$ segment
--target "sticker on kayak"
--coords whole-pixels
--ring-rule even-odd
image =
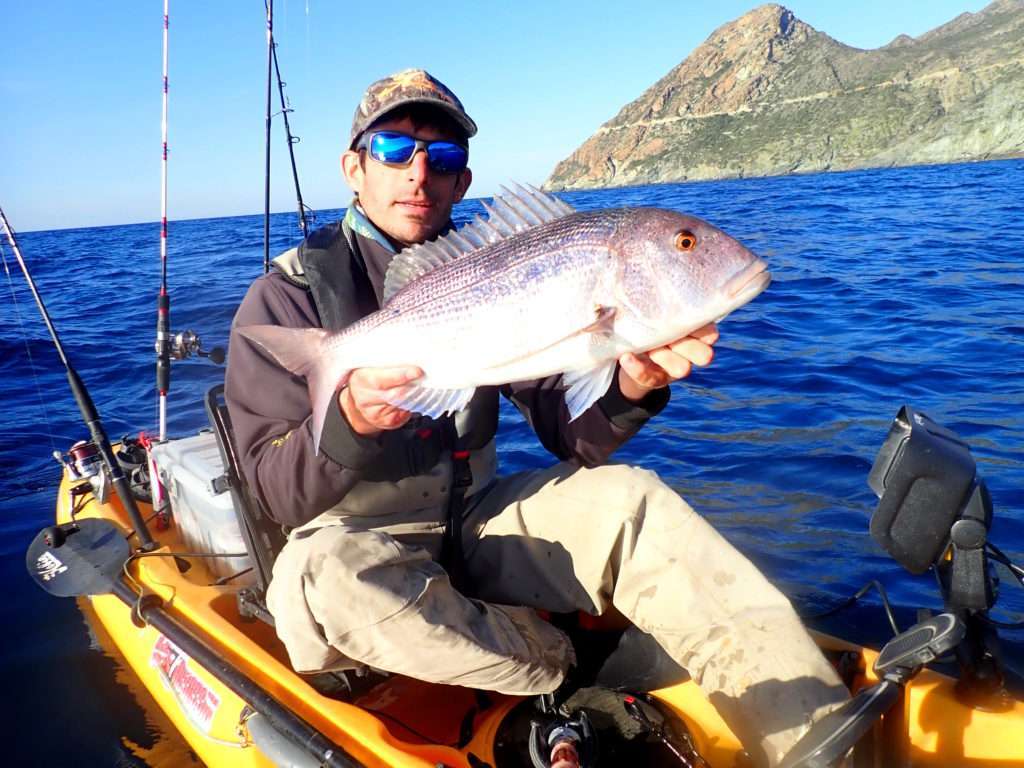
[[[190,721],[204,732],[209,733],[214,716],[221,701],[216,693],[189,668],[190,657],[167,638],[161,634],[154,645],[149,664],[158,671],[164,684],[171,692]]]

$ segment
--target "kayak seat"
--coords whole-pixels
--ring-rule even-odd
[[[239,466],[230,416],[224,398],[224,385],[219,383],[207,392],[204,401],[207,414],[215,436],[225,471],[224,479],[232,496],[233,504],[255,575],[255,583],[239,591],[238,596],[239,611],[243,617],[259,619],[273,625],[273,619],[266,607],[265,596],[271,577],[274,560],[286,542],[286,531],[271,518],[249,487]]]
[[[224,398],[224,386],[220,384],[210,388],[205,397],[205,408],[215,436],[224,467],[224,481],[230,491],[239,526],[255,573],[255,583],[240,590],[237,594],[239,614],[245,618],[261,620],[273,626],[275,621],[267,608],[265,594],[271,579],[274,560],[287,541],[287,531],[271,518],[248,485],[239,466],[230,417]],[[388,678],[387,674],[356,664],[354,668],[337,670],[302,676],[320,694],[343,701],[350,701]]]

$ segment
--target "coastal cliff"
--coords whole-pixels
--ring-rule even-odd
[[[801,21],[782,5],[763,5],[718,29],[685,59],[604,125],[569,157],[557,165],[544,187],[558,190],[888,166],[956,162],[1024,155],[1024,0],[997,0],[976,14],[966,13],[917,38],[901,35],[880,49],[862,50],[845,45]]]

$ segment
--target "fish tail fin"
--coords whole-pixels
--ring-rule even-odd
[[[256,325],[237,329],[239,333],[265,350],[283,367],[297,375],[305,377],[312,406],[312,430],[315,452],[319,453],[319,444],[326,416],[338,389],[347,382],[351,369],[337,363],[346,356],[333,349],[329,355],[325,345],[333,333],[319,328],[296,329],[269,325]]]
[[[338,390],[347,383],[351,369],[332,366],[326,361],[322,364],[316,365],[307,377],[307,384],[313,409],[312,414],[312,433],[315,453],[319,455],[319,446],[325,421],[329,410],[336,401]]]

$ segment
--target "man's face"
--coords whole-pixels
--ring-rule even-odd
[[[401,247],[433,239],[449,221],[453,205],[461,200],[469,186],[472,176],[468,168],[460,174],[441,174],[430,170],[424,150],[417,152],[408,166],[398,167],[386,165],[366,156],[360,159],[360,152],[349,150],[342,155],[342,170],[347,182],[356,194],[365,215],[396,245]],[[373,125],[372,130],[398,131],[422,140],[459,140],[456,136],[429,126],[416,127],[408,117],[396,120],[388,118]]]

